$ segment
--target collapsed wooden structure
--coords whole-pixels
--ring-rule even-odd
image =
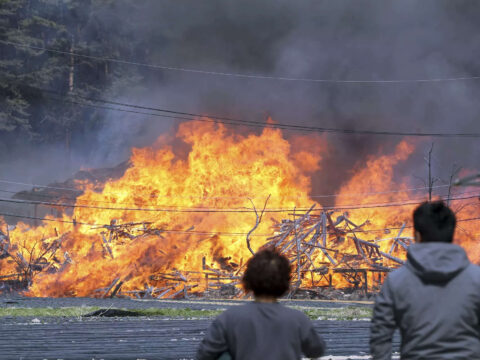
[[[342,213],[334,218],[335,210],[323,211],[319,214],[312,214],[313,206],[303,214],[293,213],[294,220],[285,220],[275,224],[275,235],[269,238],[264,247],[272,246],[289,258],[294,268],[292,293],[303,286],[313,288],[327,285],[333,287],[333,277],[337,274],[355,289],[362,289],[367,293],[371,290],[377,290],[382,283],[384,275],[404,263],[400,257],[394,255],[407,249],[413,239],[402,235],[406,224],[402,226],[395,237],[387,239],[365,240],[362,235],[370,235],[369,231],[364,229],[369,222],[358,225],[349,219],[348,213]],[[390,241],[391,245],[387,252],[381,250],[379,242]],[[309,284],[307,279],[311,279]]]
[[[261,248],[272,247],[288,257],[294,270],[290,296],[303,289],[310,289],[340,287],[356,289],[367,293],[378,289],[385,274],[404,263],[401,256],[413,239],[402,235],[406,224],[402,226],[395,237],[371,239],[371,233],[365,229],[369,223],[356,224],[350,219],[348,214],[332,210],[313,213],[315,205],[303,213],[292,212],[291,219],[285,219],[279,222],[274,220],[273,233]],[[240,283],[245,264],[218,264],[218,266],[207,265],[204,257],[201,271],[179,271],[174,269],[168,272],[149,274],[143,288],[134,290],[122,291],[122,287],[127,280],[115,277],[108,287],[96,289],[90,296],[104,297],[127,296],[141,298],[187,298],[193,294],[200,294],[206,296],[238,297],[242,295]],[[62,270],[72,262],[70,254],[62,249],[62,242],[67,234],[59,235],[56,240],[44,243],[40,238],[36,247],[42,251],[34,257],[32,249],[29,257],[22,255],[21,250],[11,245],[7,226],[6,231],[0,231],[0,260],[8,258],[16,264],[16,273],[0,275],[0,291],[7,289],[9,284],[19,284],[25,287],[29,286],[34,275],[43,272],[53,273]],[[133,241],[146,236],[162,236],[162,229],[155,228],[153,224],[148,222],[136,223],[121,223],[113,219],[111,223],[97,228],[102,239],[103,256],[114,258],[113,245],[121,245],[126,239]],[[254,208],[257,218],[256,224],[248,234],[246,244],[251,252],[250,237],[261,221],[263,213],[259,214]]]

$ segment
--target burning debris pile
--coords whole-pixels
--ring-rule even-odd
[[[396,237],[389,239],[380,239],[376,241],[368,241],[360,238],[363,228],[368,222],[358,225],[350,220],[347,213],[337,216],[335,220],[331,218],[336,211],[323,211],[318,215],[311,214],[313,207],[303,214],[294,214],[296,220],[285,220],[275,225],[276,233],[265,246],[272,246],[288,257],[294,266],[294,292],[306,283],[311,288],[321,287],[327,285],[331,288],[335,283],[337,287],[341,284],[345,287],[362,288],[366,293],[371,289],[375,289],[382,281],[382,275],[391,271],[395,268],[404,263],[405,251],[407,246],[412,241],[411,237],[402,236],[404,225]],[[377,243],[383,243],[387,240],[393,244],[387,252],[382,251],[382,247]]]
[[[360,165],[335,196],[335,206],[324,207],[310,195],[312,177],[321,173],[322,157],[328,147],[325,139],[315,135],[284,137],[280,130],[265,129],[259,134],[229,134],[224,125],[191,122],[180,125],[176,138],[162,138],[151,148],[133,149],[130,161],[116,168],[115,177],[101,171],[98,180],[73,181],[71,186],[61,185],[61,196],[43,191],[40,198],[21,197],[46,213],[40,225],[19,222],[14,226],[0,221],[0,287],[26,289],[26,295],[43,297],[88,296],[104,297],[123,296],[146,298],[176,298],[196,295],[234,297],[242,296],[240,282],[248,258],[261,247],[275,247],[290,259],[294,273],[291,297],[297,292],[322,288],[356,288],[366,292],[376,290],[386,273],[403,263],[406,248],[412,239],[412,227],[408,224],[412,210],[423,198],[411,192],[407,181],[395,181],[394,166],[408,159],[415,147],[406,141],[401,141],[391,153],[381,154]],[[474,260],[480,259],[480,251],[472,234],[479,229],[475,222],[463,222],[458,237]],[[478,211],[478,205],[452,199],[464,218],[472,218]],[[258,212],[254,202],[266,200],[263,210]],[[77,187],[72,196],[65,192],[68,187]],[[52,208],[62,211],[48,212]]]
[[[408,237],[401,237],[404,225],[395,238],[367,241],[360,238],[361,229],[369,222],[358,225],[348,218],[348,213],[344,213],[333,220],[334,211],[323,211],[319,214],[312,214],[313,206],[303,214],[293,213],[294,220],[285,219],[280,222],[274,221],[273,229],[274,233],[261,248],[274,247],[289,258],[293,268],[293,285],[290,296],[303,287],[310,290],[321,287],[343,286],[368,291],[381,284],[383,274],[387,273],[403,263],[404,251],[412,239]],[[122,285],[129,279],[116,276],[108,286],[95,289],[88,296],[103,297],[130,296],[141,298],[185,298],[201,289],[201,293],[211,293],[226,297],[237,297],[243,294],[239,286],[244,264],[234,264],[229,258],[216,258],[216,267],[207,265],[203,256],[201,271],[183,271],[175,270],[148,274],[148,280],[141,289],[122,291]],[[0,231],[0,259],[8,259],[15,264],[17,272],[0,277],[5,287],[9,282],[25,288],[31,285],[34,277],[42,273],[49,274],[60,272],[73,263],[72,256],[66,251],[62,251],[62,244],[71,234],[57,235],[55,239],[40,239],[25,257],[19,246],[12,246],[7,225],[7,232]],[[102,238],[102,255],[104,259],[115,259],[113,248],[119,246],[128,246],[147,237],[156,237],[163,240],[163,229],[154,227],[151,222],[135,223],[122,223],[112,220],[110,224],[94,228]],[[388,253],[383,251],[377,243],[388,241],[392,244]],[[262,214],[257,219],[254,229],[260,224]],[[249,232],[245,246],[249,246]]]

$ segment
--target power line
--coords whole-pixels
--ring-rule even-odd
[[[48,98],[54,100],[82,106],[139,114],[167,118],[172,118],[193,121],[208,122],[239,126],[256,127],[305,132],[334,133],[345,135],[355,134],[358,135],[372,135],[393,136],[428,137],[451,138],[459,137],[464,138],[480,138],[480,133],[442,133],[408,132],[381,131],[367,130],[360,130],[318,127],[279,123],[273,123],[236,119],[226,118],[218,116],[210,117],[207,115],[179,112],[176,111],[130,104],[110,101],[101,99],[91,100],[92,101],[117,105],[139,109],[150,110],[161,112],[167,112],[177,114],[189,114],[195,118],[188,118],[170,115],[152,113],[109,107],[101,106],[94,104],[90,104],[69,100],[68,97],[61,95],[65,98],[60,99],[52,98]],[[76,94],[73,97],[83,98]]]
[[[339,132],[349,134],[391,135],[406,136],[444,137],[463,136],[480,137],[480,134],[470,133],[422,133],[400,132],[381,131],[355,130],[306,126],[292,124],[278,123],[274,123],[237,119],[212,115],[200,114],[176,111],[172,110],[144,106],[96,98],[76,95],[73,96],[86,100],[114,105],[134,108],[146,110],[171,113],[174,114],[190,116],[196,118],[204,118],[206,117],[215,120],[223,120],[237,123],[252,125],[257,125],[263,127],[268,127],[279,128],[285,130],[289,130],[296,129],[304,131],[333,132]]]
[[[14,203],[19,204],[39,205],[72,208],[80,208],[115,211],[131,211],[154,212],[198,213],[251,213],[256,211],[254,209],[240,208],[161,208],[152,208],[108,207],[92,205],[74,204],[51,202],[29,200],[3,199],[0,198],[0,202]],[[372,204],[363,204],[343,206],[339,206],[323,207],[318,209],[314,209],[311,211],[340,210],[351,210],[390,207],[398,207],[422,204],[424,201],[420,202],[404,202]],[[268,208],[263,211],[269,213],[282,213],[295,211],[294,210],[293,208]],[[478,198],[480,194],[475,194],[477,195],[452,198],[449,200],[454,201]],[[295,210],[302,211],[306,211],[310,209],[306,207],[304,208],[296,208]]]
[[[95,200],[85,200],[73,197],[50,194],[44,194],[32,193],[30,199],[21,199],[19,200],[36,201],[32,198],[38,197],[48,199],[52,199],[51,201],[60,201],[69,200],[75,201],[75,204],[90,204],[95,203],[125,206],[135,206],[135,204],[129,203]],[[160,196],[158,197],[192,199],[190,198],[209,199],[221,199],[225,198],[240,199],[246,200],[250,197],[205,197],[171,196]],[[161,205],[165,208],[190,209],[192,208],[184,206]],[[479,190],[473,191],[466,191],[455,195],[458,197],[469,194],[475,193]],[[425,196],[417,197],[409,197],[409,200],[425,200]],[[13,191],[0,189],[1,192],[13,194],[18,194],[18,191]],[[358,205],[340,204],[339,208],[346,206],[356,206]],[[387,205],[393,203],[378,203],[376,205]],[[150,204],[146,203],[145,205],[150,205],[159,206],[156,204]],[[286,197],[294,200],[297,197]],[[447,195],[438,195],[436,196],[443,197]],[[361,206],[372,205],[370,204],[364,204]],[[389,192],[379,192],[380,194]],[[399,190],[391,192],[399,192]],[[216,209],[223,209],[221,208],[213,208]],[[375,194],[374,192],[369,194]],[[336,206],[335,209],[339,209]],[[54,204],[59,204],[58,202]],[[114,208],[118,209],[122,210],[119,208]]]
[[[170,210],[180,212],[219,212],[219,210],[226,210],[223,212],[238,212],[237,210],[241,210],[240,212],[253,212],[254,210],[245,207],[237,208],[196,208],[184,206],[180,206],[162,205],[163,208],[148,208],[144,210],[140,208],[109,207],[87,206],[92,203],[100,203],[112,205],[117,205],[130,206],[133,204],[96,200],[86,200],[75,198],[42,194],[35,194],[32,196],[37,196],[49,199],[65,200],[73,200],[76,204],[66,204],[58,202],[44,202],[31,199],[0,199],[0,202],[24,203],[36,205],[56,206],[61,207],[95,208],[103,210],[117,210],[164,211]],[[422,204],[421,203],[427,199],[424,196],[416,198],[410,198],[410,200],[421,200],[418,202],[411,202],[407,203],[397,202],[354,204],[340,204],[336,206],[324,207],[317,209],[311,211],[334,210],[363,209],[367,208],[386,207],[397,207]],[[457,194],[456,198],[452,198],[449,200],[462,200],[466,199],[477,198],[480,194],[476,194],[472,196],[465,197],[457,197],[459,196],[475,193],[478,191],[470,191]],[[271,212],[290,212],[294,209],[281,208],[276,209],[265,209]],[[12,193],[17,194],[17,192],[0,189],[0,192]],[[302,208],[296,208],[296,210],[308,210],[307,206]],[[249,199],[246,197],[237,197],[241,199]],[[183,209],[192,211],[179,211]],[[152,204],[157,206],[157,204]]]
[[[179,115],[183,115],[193,117],[207,117],[213,119],[230,121],[237,122],[246,122],[254,124],[263,125],[267,124],[265,122],[253,121],[232,118],[223,116],[219,116],[208,114],[199,114],[188,112],[177,111],[168,109],[163,109],[152,107],[144,106],[133,104],[127,104],[120,102],[93,97],[89,96],[85,96],[78,94],[73,94],[73,96],[79,98],[90,101],[106,103],[112,105],[117,105],[146,110],[150,110],[168,113]],[[58,96],[65,97],[65,94],[49,89],[30,87],[32,88],[56,95]]]
[[[378,192],[350,193],[325,194],[313,195],[307,196],[310,198],[322,198],[342,196],[359,196],[372,195],[394,193],[406,192],[422,190],[426,190],[426,187],[419,187],[417,188],[411,188],[394,190],[390,190]],[[75,192],[82,192],[82,189],[63,187],[50,186],[30,183],[19,182],[10,180],[0,179],[0,183],[4,183],[8,184],[28,186],[34,188],[42,188],[49,189],[70,191]],[[182,198],[189,199],[187,198],[214,199],[220,199],[243,198],[247,199],[250,198],[255,198],[255,196],[189,196],[167,195],[163,195],[160,197],[171,198]],[[444,188],[450,185],[438,185],[432,187],[433,189]],[[107,193],[101,195],[116,195],[113,193]],[[298,198],[298,196],[291,196],[290,199]],[[41,194],[35,194],[36,197]],[[16,191],[11,193],[17,193]]]
[[[28,88],[56,95],[61,98],[51,97],[46,96],[46,99],[82,106],[122,112],[138,114],[165,118],[169,118],[192,121],[216,123],[238,126],[243,126],[261,128],[269,128],[293,131],[327,133],[333,133],[345,135],[349,135],[353,134],[360,135],[368,135],[426,137],[452,138],[456,137],[467,138],[480,138],[480,133],[433,133],[382,131],[329,128],[280,123],[274,123],[231,118],[212,115],[199,114],[138,105],[119,102],[92,97],[86,97],[76,94],[65,95],[53,90],[40,88],[27,85],[22,85]],[[172,115],[162,114],[104,106],[88,103],[75,101],[71,98],[77,98],[90,101],[130,108],[174,114]]]
[[[49,202],[38,203],[37,205],[56,206],[62,207],[62,203],[52,201],[71,200],[75,201],[75,205],[81,205],[85,204],[89,205],[93,203],[124,206],[135,206],[135,204],[96,200],[86,200],[62,196],[42,194],[33,194],[32,197],[39,197],[47,199],[54,199]],[[394,203],[388,203],[367,204],[355,205],[341,204],[327,208],[323,206],[322,210],[328,210],[357,209],[368,208],[369,205],[373,205],[372,207],[388,206],[397,207],[404,206],[404,204]],[[219,212],[215,210],[229,210],[228,208],[210,208],[195,208],[184,206],[160,205],[165,209],[171,209],[178,210],[182,209],[193,210],[213,210],[210,212]],[[420,202],[406,204],[411,205],[419,204],[426,199],[424,196],[415,198],[411,197],[408,200],[420,200]],[[478,191],[467,191],[458,194],[456,199],[465,199],[457,197],[474,193]],[[97,207],[100,209],[115,210],[128,210],[124,208]],[[0,189],[0,192],[15,194],[19,192]],[[277,209],[276,212],[288,212],[293,211],[293,209]],[[22,203],[26,201],[30,204],[36,205],[35,204],[33,199],[23,199]],[[244,210],[248,208],[243,207],[241,208],[234,208],[230,210]],[[5,201],[18,202],[17,199],[5,199]],[[232,198],[249,199],[246,197],[230,197]],[[176,198],[192,198],[184,196],[185,197],[176,196]],[[312,211],[319,211],[322,209],[315,209]],[[477,194],[472,197],[480,196],[480,194]],[[304,210],[301,208],[297,208],[297,210]],[[153,205],[148,203],[144,205]],[[160,206],[156,204],[152,204],[155,206]],[[441,195],[436,195],[441,198]],[[68,204],[70,208],[72,205]],[[210,197],[206,197],[207,200]],[[151,209],[153,212],[155,209]]]
[[[254,212],[254,209],[238,208],[172,208],[143,208],[113,207],[109,207],[90,205],[49,202],[29,200],[5,199],[0,199],[0,202],[14,203],[21,204],[39,205],[72,208],[80,208],[115,211],[129,211],[152,212],[174,212],[197,213],[213,213],[217,212],[224,213],[247,213]],[[286,212],[293,211],[293,209],[266,209],[265,212]]]
[[[417,188],[410,188],[399,190],[390,190],[378,192],[353,193],[341,193],[330,195],[319,195],[309,196],[312,198],[333,197],[342,196],[360,196],[375,195],[384,194],[395,193],[406,192],[422,190],[426,190],[429,188],[425,187],[421,187]],[[431,187],[433,188],[440,188],[447,187],[450,185],[440,185],[436,186]]]
[[[75,225],[82,225],[100,228],[110,226],[106,224],[95,224],[69,220],[55,219],[38,217],[6,213],[0,213],[0,217],[1,216],[13,217],[26,219],[48,221],[52,222],[65,223]],[[243,236],[248,233],[239,233],[217,232],[203,232],[191,230],[175,230],[161,229],[161,232],[170,233],[196,234],[203,235],[220,235]],[[271,234],[264,234],[262,235],[258,234],[254,236],[271,236]]]
[[[227,72],[213,71],[173,66],[159,65],[138,62],[114,58],[110,58],[98,56],[80,54],[74,52],[58,50],[49,48],[2,40],[0,40],[1,43],[22,48],[27,48],[65,55],[83,58],[98,60],[122,64],[139,66],[153,69],[179,72],[194,73],[198,74],[249,79],[254,79],[296,82],[316,83],[337,84],[363,84],[367,85],[380,84],[395,84],[418,83],[430,83],[479,80],[480,76],[460,77],[429,78],[417,79],[390,79],[368,80],[352,80],[330,79],[301,78],[282,76],[274,76],[254,74],[235,73]]]
[[[222,124],[238,126],[244,126],[261,128],[268,127],[273,127],[271,126],[264,126],[252,124],[247,124],[225,120],[210,119],[210,118],[199,115],[199,117],[193,118],[188,117],[171,115],[155,113],[147,112],[143,112],[135,110],[124,109],[113,107],[76,101],[72,100],[55,98],[51,97],[46,97],[46,99],[86,107],[105,110],[110,110],[122,112],[135,114],[152,116],[164,118],[177,119],[190,121],[203,122]],[[308,131],[300,129],[297,131]],[[279,129],[284,129],[283,127],[281,128]]]
[[[110,226],[105,224],[94,224],[82,222],[58,219],[45,218],[33,216],[22,215],[6,213],[0,213],[0,217],[1,216],[20,218],[34,220],[51,221],[49,222],[65,223],[75,225],[81,225],[101,228]],[[245,236],[249,233],[219,232],[207,232],[191,230],[180,230],[164,229],[160,229],[161,232],[168,233],[197,234],[195,235],[214,235],[237,236]],[[388,230],[398,230],[408,228],[414,228],[411,224],[410,226],[400,227],[392,227],[380,229],[358,230],[353,231],[357,233],[384,232]],[[480,220],[480,217],[474,217],[472,218],[460,219],[456,222],[469,222],[476,221]],[[271,237],[273,234],[252,234],[252,236],[265,237]],[[335,231],[330,233],[326,233],[329,235],[336,235]]]
[[[361,205],[363,204],[351,205],[343,205],[328,207],[323,207],[323,210],[345,210],[368,209],[375,208],[396,207],[418,205],[423,203],[428,200],[426,198],[421,201],[409,202],[397,202],[373,204],[367,204]],[[480,193],[475,195],[462,197],[450,198],[450,201],[454,201],[472,199],[477,199],[480,197]]]

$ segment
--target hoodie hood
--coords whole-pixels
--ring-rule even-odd
[[[448,243],[439,243],[433,242],[431,243],[422,243],[411,245],[408,249],[406,265],[413,273],[426,282],[447,282],[456,276],[470,264],[470,262],[463,248],[457,245]]]

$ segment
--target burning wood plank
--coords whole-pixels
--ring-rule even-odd
[[[119,277],[118,277],[114,279],[110,285],[110,286],[107,287],[102,297],[102,298],[106,298],[111,289],[115,286],[120,279]]]
[[[402,265],[406,262],[405,261],[401,259],[384,252],[380,251],[380,254],[384,257],[397,263],[398,264]]]
[[[389,251],[389,255],[391,255],[398,245],[399,244],[406,250],[407,248],[405,244],[399,240],[402,233],[405,228],[406,224],[406,222],[405,222],[400,229],[398,234],[397,235],[394,239],[392,243],[392,245]]]
[[[114,256],[111,248],[108,242],[105,237],[104,233],[101,233],[103,242],[103,246],[104,248],[108,253],[113,260],[114,258]]]

